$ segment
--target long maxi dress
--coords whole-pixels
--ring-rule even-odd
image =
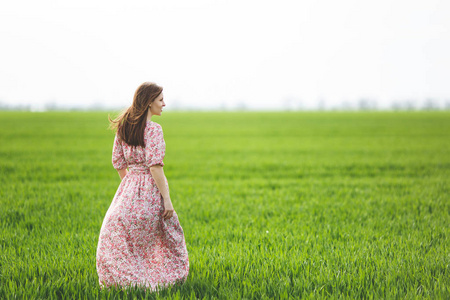
[[[150,166],[157,165],[163,165],[163,159],[165,155],[165,144],[161,126],[155,122],[147,121],[144,135],[145,147],[138,146],[133,147],[120,140],[116,134],[113,148],[112,163],[115,169],[123,169],[128,167],[129,171],[121,182],[106,214],[103,221],[99,237],[96,258],[96,264],[99,282],[101,288],[113,286],[123,287],[132,286],[146,287],[152,290],[186,280],[189,270],[189,261],[183,231],[175,211],[171,219],[165,220],[162,216],[164,210],[163,199],[150,171]]]

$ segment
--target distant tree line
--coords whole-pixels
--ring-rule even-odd
[[[305,107],[302,101],[294,98],[286,98],[280,102],[280,109],[291,111],[313,110],[324,111],[343,110],[362,111],[383,110],[406,111],[423,110],[427,111],[438,110],[450,110],[450,99],[443,103],[434,98],[428,98],[420,104],[419,101],[411,99],[403,100],[394,100],[390,102],[389,106],[380,107],[376,100],[368,98],[360,98],[357,102],[343,101],[339,104],[334,104],[330,106],[326,106],[326,101],[322,98],[318,100],[315,107]],[[0,110],[25,111],[102,111],[119,110],[124,107],[107,106],[98,101],[89,105],[69,106],[71,105],[61,105],[53,101],[41,105],[21,104],[14,104],[4,103],[0,101]],[[227,111],[247,111],[256,110],[246,105],[242,100],[235,106],[227,106],[222,103],[216,107],[208,108],[208,110]],[[204,110],[204,108],[184,107],[179,101],[175,101],[167,110],[179,111],[188,110]]]

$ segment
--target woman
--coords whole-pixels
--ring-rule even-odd
[[[189,261],[183,231],[170,199],[168,183],[163,170],[165,151],[165,144],[161,126],[150,119],[155,115],[160,116],[165,105],[161,87],[153,83],[145,82],[136,90],[132,105],[117,118],[111,121],[111,128],[117,130],[113,146],[112,163],[121,178],[121,182],[103,221],[98,242],[96,264],[101,288],[112,286],[138,286],[156,290],[158,286],[165,287],[179,281],[185,281],[189,270]]]

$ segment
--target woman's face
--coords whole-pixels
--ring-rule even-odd
[[[163,93],[162,93],[151,103],[150,107],[150,111],[151,115],[156,115],[161,116],[162,111],[165,104],[163,97]]]

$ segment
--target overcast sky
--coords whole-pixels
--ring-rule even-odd
[[[413,100],[421,104],[428,98],[434,98],[442,104],[450,99],[450,1],[424,0],[380,0],[376,1],[344,0],[273,1],[215,0],[133,1],[58,0],[24,1],[1,1],[0,8],[0,104],[30,104],[37,107],[50,103],[71,106],[100,104],[122,107],[130,104],[135,90],[143,81],[153,81],[163,86],[167,107],[214,108],[245,107],[259,109],[279,109],[287,105],[296,108],[316,107],[321,103],[328,107],[344,102],[355,103],[362,98],[377,102],[382,107],[394,101]]]

